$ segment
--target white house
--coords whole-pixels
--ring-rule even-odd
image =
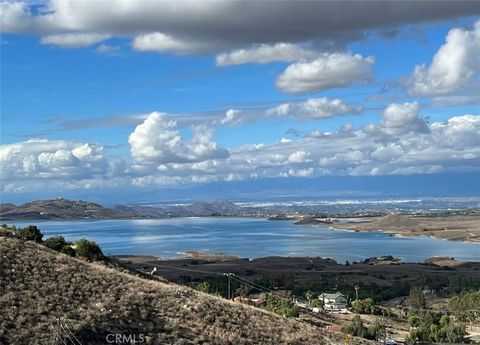
[[[324,309],[327,311],[338,311],[346,309],[348,304],[347,300],[343,294],[336,292],[338,293],[324,293],[320,294],[318,298],[322,301],[324,302]]]

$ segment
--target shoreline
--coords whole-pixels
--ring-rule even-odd
[[[359,232],[380,232],[386,234],[392,235],[393,237],[402,238],[420,237],[438,240],[451,241],[468,244],[479,244],[480,246],[480,241],[474,241],[467,239],[449,238],[445,238],[432,235],[427,235],[418,233],[414,233],[408,234],[390,230],[375,229],[367,230],[355,230],[347,228],[335,227],[330,227],[331,231],[336,231]]]
[[[422,265],[426,263],[434,263],[438,261],[447,261],[458,264],[480,263],[480,258],[477,260],[463,260],[452,257],[436,256],[424,259],[423,261],[404,261],[402,258],[389,255],[367,257],[358,261],[353,261],[348,264],[341,262],[329,257],[301,255],[270,255],[251,258],[238,256],[226,253],[211,253],[195,251],[187,251],[182,255],[170,258],[153,255],[133,254],[121,254],[109,255],[109,257],[124,261],[145,262],[180,262],[196,260],[213,263],[220,262],[251,262],[269,260],[273,261],[280,260],[308,260],[315,259],[332,263],[339,266],[361,265],[364,261],[375,262],[375,265],[405,264],[406,265]]]
[[[480,214],[431,217],[425,216],[402,215],[396,214],[374,219],[368,222],[354,223],[335,224],[333,228],[341,230],[348,230],[360,232],[380,231],[384,233],[400,237],[427,237],[442,240],[446,240],[472,244],[480,244]]]
[[[287,221],[297,226],[308,226],[328,228],[334,231],[370,232],[375,231],[402,238],[409,237],[425,237],[433,239],[452,241],[471,244],[480,244],[480,213],[474,213],[465,215],[430,216],[424,215],[392,214],[384,216],[351,216],[331,218],[317,217],[310,215],[278,215],[274,216],[262,215],[229,215],[160,217],[138,218],[64,219],[34,219],[0,220],[1,222],[24,223],[65,222],[90,222],[111,221],[166,220],[171,221],[183,219],[260,219],[274,222]]]

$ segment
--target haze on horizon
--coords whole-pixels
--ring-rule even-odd
[[[1,2],[1,139],[0,154],[1,202],[16,202],[60,196],[116,202],[122,200],[147,200],[173,196],[178,198],[207,197],[236,199],[247,196],[324,195],[474,195],[480,195],[480,6],[478,1],[301,1],[180,1],[126,1],[55,0],[28,2]]]

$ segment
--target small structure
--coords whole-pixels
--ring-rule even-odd
[[[305,308],[308,308],[309,306],[308,300],[305,297],[301,296],[293,296],[292,300],[297,306]]]
[[[261,298],[261,294],[259,293],[255,293],[247,296],[247,299],[251,301],[253,305],[262,305],[266,302]]]
[[[422,291],[425,296],[433,297],[437,297],[437,294],[435,289],[432,289],[427,287]]]
[[[348,302],[344,295],[338,292],[334,293],[324,293],[320,294],[318,298],[324,302],[324,309],[327,311],[339,311],[346,310]]]

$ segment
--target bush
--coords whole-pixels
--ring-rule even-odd
[[[480,313],[477,311],[480,310],[480,288],[478,291],[464,292],[459,295],[453,296],[450,301],[450,306],[456,315],[459,320],[467,322],[477,322],[480,318]]]
[[[385,325],[381,324],[380,322],[376,321],[375,323],[368,327],[368,339],[372,339],[378,340],[385,336],[386,329]]]
[[[367,328],[365,327],[361,318],[360,318],[357,314],[353,319],[342,326],[341,331],[346,334],[349,334],[353,336],[363,337],[367,336],[368,332]]]
[[[63,236],[53,236],[44,241],[44,245],[54,250],[70,256],[74,256],[76,255],[76,251],[72,247],[72,242],[67,242]]]
[[[310,302],[310,306],[313,307],[322,308],[324,307],[324,303],[323,300],[318,299],[314,299]]]
[[[40,243],[42,242],[43,235],[36,225],[32,225],[26,226],[28,227],[18,229],[17,232],[17,236],[22,239],[24,240],[28,240],[33,241]]]
[[[77,255],[77,256],[85,258],[92,261],[99,260],[103,260],[104,256],[100,248],[94,241],[90,241],[84,238],[81,239],[75,242],[75,251]]]
[[[445,343],[462,343],[466,334],[465,324],[453,321],[448,315],[435,314],[429,311],[427,311],[420,315],[413,315],[408,318],[409,324],[411,328],[409,334],[406,339],[406,343],[413,343],[416,341],[427,341]]]
[[[62,253],[73,257],[76,256],[76,251],[71,246],[71,244],[68,244],[63,246],[60,252]]]
[[[299,311],[297,307],[289,299],[269,294],[263,297],[266,299],[266,309],[273,312],[288,318],[297,317],[299,316]]]
[[[69,245],[70,243],[66,241],[64,237],[62,236],[53,236],[44,241],[44,245],[47,246],[47,247],[57,251],[62,251],[65,245]]]
[[[426,305],[425,296],[424,296],[422,288],[417,286],[418,287],[415,287],[410,290],[409,301],[410,307],[419,310],[424,309]]]

